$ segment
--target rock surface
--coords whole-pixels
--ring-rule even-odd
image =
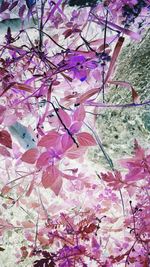
[[[139,142],[142,145],[146,148],[148,148],[150,139],[150,105],[145,105],[140,107],[110,109],[100,110],[101,114],[98,119],[98,131],[102,141],[105,149],[112,159],[118,159],[125,155],[131,154],[135,137]],[[131,42],[124,47],[118,61],[116,72],[114,80],[129,81],[138,93],[140,98],[140,102],[150,100],[150,34],[150,30],[146,32],[146,33],[140,43]],[[122,103],[123,104],[132,102],[131,92],[126,88],[117,87],[117,88],[113,86],[107,94],[107,100],[109,103],[118,104]],[[96,161],[103,160],[101,155],[95,151],[94,155]]]

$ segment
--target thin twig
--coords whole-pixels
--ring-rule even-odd
[[[35,233],[35,238],[34,245],[35,245],[34,249],[36,249],[37,245],[37,242],[38,230],[39,217],[39,213],[38,215],[36,224]]]
[[[120,196],[122,205],[123,213],[124,218],[125,216],[125,207],[122,193],[121,189],[119,189]]]
[[[102,89],[103,103],[105,102],[105,60],[103,63],[102,78]],[[106,13],[106,18],[104,32],[104,45],[103,43],[104,47],[103,52],[105,55],[106,45],[106,41],[107,33],[107,29],[108,15],[108,9]]]
[[[110,167],[114,172],[114,166],[112,160],[109,156],[104,149],[104,148],[99,137],[96,132],[91,128],[93,127],[91,127],[86,123],[84,121],[84,123],[92,132],[95,137],[96,140],[98,145],[99,145],[99,149],[100,148],[102,152]]]
[[[30,27],[30,29],[34,29],[41,32],[47,36],[50,40],[63,50],[67,51],[65,50],[68,50],[62,46],[55,41],[49,34],[44,31],[40,29],[40,30],[35,27]]]
[[[58,112],[58,111],[52,102],[49,101],[49,102],[52,106],[57,116],[64,128],[67,132],[68,134],[76,145],[78,149],[79,145],[75,139],[70,131],[66,126],[62,120]]]
[[[137,107],[145,105],[150,105],[150,100],[148,100],[142,103],[134,103],[134,102],[127,104],[105,104],[97,102],[88,101],[84,104],[87,106],[93,106],[101,108],[126,108],[133,107]],[[98,113],[97,115],[99,115]]]
[[[41,13],[40,20],[39,35],[39,51],[43,50],[42,49],[43,43],[43,21],[44,9],[46,1],[42,2],[44,1],[41,1]]]

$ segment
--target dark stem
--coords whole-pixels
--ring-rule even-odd
[[[92,103],[91,101],[87,101],[87,102],[86,104],[88,107],[87,103],[88,104],[91,106],[93,106],[101,108],[123,108],[136,107],[146,105],[150,105],[150,100],[148,100],[142,103],[136,103],[132,102],[134,103],[124,104],[106,104],[106,105],[102,103],[95,103],[97,102],[93,103],[95,102]],[[100,114],[96,114],[94,115],[98,115]]]
[[[130,206],[132,214],[133,220],[133,224],[134,228],[133,231],[134,229],[135,238],[137,239],[136,227],[136,223],[133,209],[132,205],[132,201],[129,201]]]
[[[123,197],[121,189],[119,189],[120,196],[122,205],[123,213],[124,218],[125,216],[125,209]]]
[[[44,12],[45,1],[43,2],[42,0],[41,3],[41,14],[40,19],[39,34],[39,51],[43,50],[42,49],[43,43],[43,18]]]
[[[62,120],[58,112],[58,111],[52,102],[49,101],[49,102],[52,106],[57,116],[64,128],[67,132],[68,134],[76,145],[78,149],[79,145],[75,139],[72,134],[66,126]]]
[[[63,50],[67,51],[65,50],[68,50],[62,46],[55,41],[52,37],[41,29],[38,29],[34,27],[30,27],[30,29],[34,29],[40,32],[45,35],[54,43]]]
[[[83,40],[85,44],[91,51],[96,53],[96,51],[90,47],[89,43],[88,42],[81,34],[80,32],[80,36],[82,40]],[[77,50],[77,49],[76,48],[76,50]]]
[[[104,149],[104,148],[98,135],[88,124],[84,122],[84,123],[92,132],[96,140],[98,145],[104,156],[110,167],[113,171],[115,170],[114,167],[112,159],[111,159]]]
[[[102,79],[102,89],[103,103],[105,102],[105,59],[103,63]],[[107,29],[108,15],[108,9],[106,13],[106,18],[104,32],[104,45],[103,43],[104,47],[103,53],[105,54],[106,46],[106,41],[107,33]]]
[[[35,234],[34,247],[35,245],[34,249],[38,248],[37,247],[37,243],[38,229],[39,217],[39,213],[38,215],[36,224],[35,233]]]

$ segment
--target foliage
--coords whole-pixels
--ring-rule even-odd
[[[150,173],[150,158],[149,151],[145,151],[135,139],[133,155],[128,158],[121,159],[119,163],[112,159],[104,148],[99,136],[96,131],[96,124],[100,109],[111,108],[136,107],[149,104],[149,100],[142,103],[138,93],[130,82],[113,79],[118,57],[127,37],[137,42],[142,38],[142,29],[146,28],[149,23],[149,1],[127,0],[117,1],[94,1],[89,5],[88,0],[79,6],[85,8],[69,7],[73,5],[72,1],[50,1],[46,0],[34,1],[2,1],[0,8],[0,20],[10,19],[12,13],[17,14],[22,23],[21,29],[14,33],[9,26],[0,47],[1,56],[0,61],[0,155],[2,160],[1,175],[1,205],[0,234],[3,242],[7,233],[23,234],[23,240],[17,248],[16,259],[17,264],[24,263],[30,259],[34,267],[107,266],[115,266],[121,264],[125,266],[149,266],[150,226],[150,200],[149,195]],[[129,90],[131,98],[131,103],[116,103],[106,102],[106,96],[112,84]],[[89,162],[87,154],[89,149],[96,146],[100,149],[107,164],[107,170],[102,171],[102,165],[94,166],[94,162]],[[16,211],[24,213],[19,218],[11,217]],[[6,253],[4,243],[1,248],[2,253]],[[30,26],[32,20],[35,26]]]
[[[90,0],[92,1],[88,0],[80,0],[82,1],[76,0],[69,0],[68,3],[70,6],[78,6],[82,7],[89,6],[95,6],[98,2],[98,0]]]

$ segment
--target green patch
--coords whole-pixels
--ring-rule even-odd
[[[101,110],[101,114],[98,119],[98,125],[97,130],[99,133],[104,146],[105,146],[106,150],[110,157],[116,161],[127,154],[131,154],[133,146],[134,140],[136,138],[142,146],[146,148],[149,146],[150,138],[150,115],[149,106],[145,106],[125,108],[107,109]],[[117,80],[130,82],[138,94],[140,98],[140,102],[150,100],[150,96],[149,92],[150,88],[150,43],[149,41],[150,37],[150,31],[147,32],[140,43],[132,42],[125,47],[123,49],[118,61],[117,66],[116,72],[115,76],[113,80]],[[106,95],[106,102],[110,104],[121,104],[132,103],[132,98],[130,90],[128,88],[124,88],[120,86],[116,87],[112,86],[110,90]],[[95,157],[96,162],[100,162],[102,158],[102,155]]]

